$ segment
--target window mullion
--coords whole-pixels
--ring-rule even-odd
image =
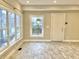
[[[15,25],[15,41],[17,38],[17,34],[16,23],[16,19],[17,21],[16,17],[16,13],[14,19],[14,25],[15,23],[14,27]]]
[[[23,25],[22,18],[20,15],[20,31],[21,37],[23,35],[22,30],[23,32],[23,27],[22,23]]]
[[[7,44],[9,45],[10,38],[9,33],[9,17],[8,12],[7,10],[6,17],[6,25],[7,29],[6,27],[7,35]]]

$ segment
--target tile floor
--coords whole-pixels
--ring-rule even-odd
[[[28,43],[24,43],[22,47],[22,50],[20,51],[18,51],[9,58],[11,59],[79,59],[79,43],[70,43],[56,42],[31,42],[33,43],[29,42]]]

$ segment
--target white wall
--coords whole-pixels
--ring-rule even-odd
[[[68,22],[67,26],[66,24],[65,35],[65,40],[75,41],[79,42],[79,12],[73,12],[71,13],[65,13],[67,14],[66,17],[66,22]]]
[[[35,38],[31,38],[30,35],[30,17],[29,19],[30,15],[44,15],[45,17],[44,22],[44,27],[45,25],[44,30],[45,34],[44,32],[44,38],[40,38],[41,39],[46,40],[47,38],[47,40],[62,41],[70,41],[70,42],[74,40],[75,41],[79,41],[79,11],[64,11],[58,12],[60,11],[55,12],[51,11],[53,12],[48,12],[44,11],[46,12],[40,11],[24,11],[23,16],[24,20],[23,23],[24,28],[23,26],[24,30],[23,29],[24,33],[24,39],[26,40],[30,40],[28,41],[35,39],[39,40],[39,38]],[[68,23],[69,24],[65,24],[66,20]],[[51,14],[54,14],[52,17],[51,19]],[[45,28],[47,27],[48,25],[48,28]]]
[[[50,38],[50,30],[51,20],[50,19],[51,17],[49,12],[31,12],[33,11],[29,12],[25,11],[23,13],[23,19],[24,17],[23,22],[23,35],[24,33],[23,37],[24,35],[24,40],[27,40],[25,41],[30,40],[28,41],[33,40],[39,40],[37,41],[42,40],[49,40]],[[44,16],[44,37],[31,37],[30,34],[30,25],[31,21],[30,23],[31,18],[29,17],[32,15]],[[47,27],[48,27],[48,28],[47,29]]]

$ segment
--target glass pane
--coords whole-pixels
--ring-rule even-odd
[[[43,17],[38,17],[34,16],[33,18],[32,16],[32,35],[38,36],[42,36],[43,32]]]
[[[6,11],[4,10],[2,10],[2,15],[1,26],[2,29],[6,29]]]
[[[9,13],[8,17],[9,15],[9,31],[10,41],[13,40],[15,40],[15,14],[10,12]]]
[[[7,35],[5,30],[1,30],[3,31],[0,31],[0,46],[5,46],[7,43],[6,35]]]
[[[0,10],[0,45],[1,47],[5,47],[5,46],[7,43],[6,35],[7,37],[6,30],[6,10]]]
[[[20,35],[20,24],[21,26],[20,21],[20,16],[16,15],[16,29],[17,39]]]
[[[1,46],[1,13],[2,13],[0,9],[0,48]]]
[[[0,48],[2,46],[1,41],[2,37],[1,36],[1,29],[0,32]]]
[[[0,9],[0,30],[1,28],[1,13],[2,13]]]

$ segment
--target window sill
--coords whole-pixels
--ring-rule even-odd
[[[11,44],[3,49],[2,50],[1,52],[0,50],[0,56],[1,56],[6,52],[13,46],[23,38],[22,35],[20,38],[16,40]]]
[[[3,47],[0,47],[0,52],[4,50],[7,46],[7,43],[6,43],[1,46]]]

